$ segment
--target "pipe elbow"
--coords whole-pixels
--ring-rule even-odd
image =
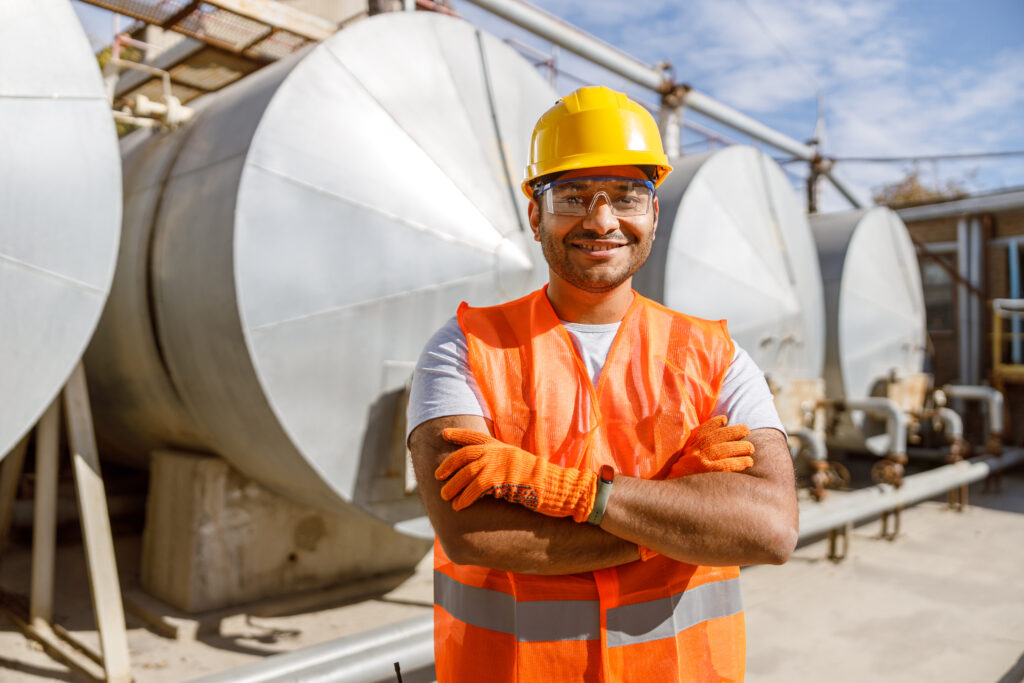
[[[947,428],[947,434],[952,441],[963,437],[963,422],[961,416],[950,408],[944,407],[937,408],[937,415]]]
[[[886,397],[869,397],[857,399],[847,399],[843,401],[845,408],[885,415],[890,438],[889,453],[896,456],[905,455],[908,427],[908,419],[906,414],[896,402]]]
[[[827,449],[824,440],[813,430],[806,427],[802,427],[798,429],[790,432],[790,435],[798,440],[808,448],[813,462],[827,462]]]
[[[990,434],[1001,435],[1003,431],[1004,398],[1001,392],[992,387],[980,385],[945,385],[942,390],[949,397],[969,400],[984,401],[988,407],[989,426]]]

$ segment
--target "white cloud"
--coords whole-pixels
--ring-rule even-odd
[[[1024,46],[971,63],[957,63],[942,58],[948,46],[936,43],[925,22],[906,18],[907,7],[896,0],[654,0],[625,4],[615,0],[532,0],[540,6],[647,63],[671,60],[676,78],[802,142],[813,134],[816,109],[815,90],[823,90],[828,118],[826,152],[836,156],[897,156],[1024,148],[1024,50]],[[964,179],[977,168],[976,188],[1024,184],[1024,160],[940,164],[939,171],[948,179]],[[850,164],[842,165],[843,174],[867,196],[869,188],[897,180],[910,168],[909,164]],[[565,55],[562,62],[566,68],[583,72],[588,82],[604,82],[654,102],[656,96]],[[577,85],[563,78],[561,91]]]

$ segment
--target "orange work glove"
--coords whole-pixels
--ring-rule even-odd
[[[754,445],[750,442],[743,440],[750,432],[746,425],[739,424],[727,426],[727,416],[715,416],[704,422],[693,431],[684,447],[680,452],[666,477],[670,479],[697,473],[726,471],[735,472],[744,470],[753,466]]]
[[[551,463],[517,447],[506,444],[486,434],[471,430],[449,428],[442,431],[443,439],[463,447],[451,454],[434,472],[438,480],[448,479],[441,491],[442,498],[451,501],[455,511],[464,509],[484,495],[490,495],[513,503],[517,503],[537,512],[554,517],[572,516],[576,522],[584,522],[591,514],[596,496],[597,476],[594,472],[562,467]]]

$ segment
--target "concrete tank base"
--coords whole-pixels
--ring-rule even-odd
[[[358,512],[329,513],[284,499],[233,469],[220,458],[175,451],[158,451],[152,456],[150,485],[139,580],[149,594],[184,612],[195,613],[306,590],[322,588],[354,579],[413,568],[431,548],[431,541],[403,535],[387,525]]]

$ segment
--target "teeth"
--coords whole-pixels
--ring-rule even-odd
[[[593,252],[604,251],[609,251],[617,248],[624,245],[617,244],[605,245],[594,245],[578,244],[577,247],[585,250]]]

